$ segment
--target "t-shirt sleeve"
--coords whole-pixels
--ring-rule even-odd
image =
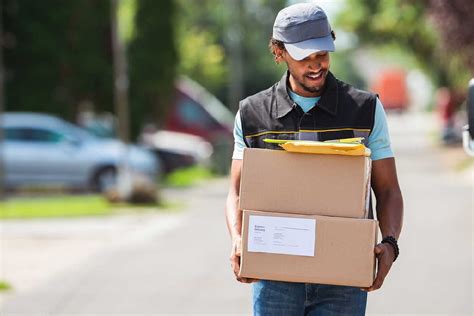
[[[233,136],[234,134],[234,148],[233,152],[232,159],[238,160],[242,160],[243,158],[243,152],[245,147],[247,147],[244,140],[243,135],[241,119],[240,114],[240,110],[238,110],[236,114],[234,125]]]
[[[372,132],[368,138],[368,146],[371,151],[371,157],[373,161],[382,159],[387,158],[394,157],[393,151],[392,151],[390,138],[388,128],[386,116],[383,106],[379,99],[377,98],[375,113],[374,126]]]

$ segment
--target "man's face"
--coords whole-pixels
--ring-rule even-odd
[[[330,57],[328,52],[323,51],[312,54],[302,60],[298,61],[292,58],[286,50],[281,50],[281,61],[286,62],[290,75],[289,81],[292,90],[299,95],[307,97],[311,97],[320,96],[322,93],[330,65]]]

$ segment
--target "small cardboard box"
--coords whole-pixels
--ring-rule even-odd
[[[374,248],[377,242],[378,226],[376,220],[364,219],[339,218],[322,216],[289,214],[253,211],[243,211],[242,249],[240,271],[240,276],[251,278],[283,281],[326,284],[365,287],[371,286],[374,280],[375,272],[375,259]]]
[[[371,161],[369,157],[355,156],[294,153],[277,150],[246,148],[244,152],[240,190],[240,208],[244,210],[255,210],[288,213],[356,218],[367,218],[369,209]]]

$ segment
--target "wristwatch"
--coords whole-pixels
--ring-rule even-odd
[[[387,236],[380,242],[382,243],[386,243],[391,245],[394,251],[395,257],[393,261],[394,262],[395,262],[399,255],[399,249],[397,241],[393,236]]]

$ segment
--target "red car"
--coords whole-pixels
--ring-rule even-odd
[[[381,72],[378,76],[375,82],[372,87],[373,91],[379,94],[380,99],[383,105],[385,110],[395,110],[401,112],[407,109],[409,104],[407,89],[405,80],[406,76],[404,71],[400,69],[389,69]]]
[[[233,129],[234,115],[215,97],[208,92],[201,86],[187,77],[182,77],[177,81],[176,88],[177,89],[174,104],[165,122],[164,129],[167,130],[191,134],[199,136],[214,144],[224,141],[231,141],[233,137]]]
[[[233,144],[233,136],[234,114],[215,97],[198,84],[190,79],[182,76],[177,82],[175,100],[170,112],[163,127],[164,130],[190,134],[199,136],[213,145],[213,154],[211,158],[211,165],[213,170],[223,174],[227,172],[229,168],[232,154]]]

